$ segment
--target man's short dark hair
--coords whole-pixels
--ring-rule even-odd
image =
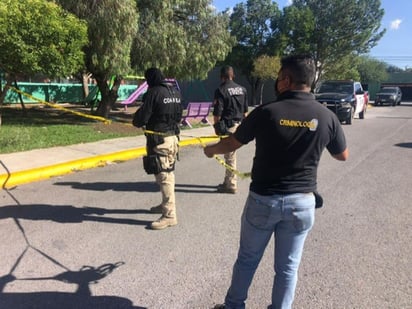
[[[221,78],[230,79],[230,78],[234,78],[234,71],[232,66],[226,65],[221,68],[220,73]]]
[[[311,55],[304,54],[302,55],[293,55],[287,56],[281,59],[281,67],[282,71],[286,71],[290,77],[293,83],[298,84],[304,84],[310,87],[315,79],[315,69],[316,71],[314,60]]]

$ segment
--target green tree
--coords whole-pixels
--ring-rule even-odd
[[[273,56],[263,55],[259,57],[254,61],[254,67],[252,71],[252,76],[254,76],[261,79],[262,83],[260,89],[260,104],[262,104],[264,84],[264,82],[270,79],[276,79],[278,75],[278,72],[280,68],[280,58],[277,56]]]
[[[317,80],[322,79],[322,75],[330,71],[337,71],[335,67],[340,65],[348,57],[352,54],[358,55],[366,53],[375,46],[385,33],[385,29],[380,30],[381,21],[384,14],[380,0],[294,0],[292,5],[284,9],[280,26],[283,40],[286,41],[286,53],[300,53],[304,52],[313,54],[317,64]]]
[[[322,75],[322,80],[351,80],[360,81],[360,74],[358,70],[358,66],[360,62],[359,56],[355,54],[348,54],[350,55],[344,56],[337,61],[333,66],[329,66],[328,70],[325,70]]]
[[[360,79],[362,83],[376,82],[380,82],[384,81],[388,79],[388,74],[387,69],[388,65],[386,63],[370,57],[368,56],[360,56],[359,59],[358,70],[360,75]]]
[[[87,71],[91,73],[93,77],[96,81],[101,94],[101,101],[97,110],[97,114],[107,118],[117,99],[122,76],[129,74],[131,69],[130,64],[130,55],[132,43],[137,31],[138,21],[138,14],[135,0],[91,0],[87,1],[67,0],[57,0],[63,7],[87,22],[88,28],[88,36],[89,44],[84,48],[85,56],[85,64]],[[113,81],[112,86],[110,81]]]
[[[276,17],[271,19],[271,25],[272,29],[278,29],[274,32],[274,36],[271,40],[271,45],[275,46],[280,50],[282,50],[282,54],[297,53],[306,53],[315,49],[317,44],[312,40],[316,25],[315,18],[312,11],[307,7],[299,7],[292,5],[284,7],[281,17]]]
[[[397,73],[405,71],[401,68],[397,66],[393,65],[388,65],[387,70],[388,73]],[[407,71],[411,69],[409,69],[404,70]]]
[[[137,74],[141,74],[149,67],[154,66],[160,68],[167,76],[179,78],[205,78],[210,70],[215,66],[217,62],[224,59],[235,43],[228,30],[228,16],[217,12],[212,9],[210,0],[177,0],[165,1],[137,0],[137,5],[140,13],[139,28],[132,51],[132,64]]]
[[[240,3],[235,6],[230,17],[230,30],[232,35],[236,37],[237,43],[225,61],[236,68],[240,68],[241,72],[245,75],[252,88],[251,98],[252,100],[251,104],[255,106],[259,87],[262,81],[261,78],[253,75],[254,61],[260,56],[265,54],[270,55],[276,55],[280,52],[274,47],[272,39],[275,35],[270,24],[270,20],[275,20],[280,17],[281,13],[276,3],[269,0],[249,0],[245,3]]]
[[[3,103],[8,87],[16,78],[31,76],[39,72],[51,78],[56,77],[67,76],[76,71],[83,66],[84,55],[81,48],[87,43],[87,26],[73,15],[66,12],[61,7],[50,1],[40,0],[2,0],[0,4],[0,69],[6,78],[6,86],[0,90],[0,105]]]

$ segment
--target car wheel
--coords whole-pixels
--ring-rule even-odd
[[[351,109],[347,118],[346,117],[346,121],[345,121],[347,125],[351,125],[352,123],[353,116],[354,112],[354,108],[351,108]]]
[[[401,103],[401,101],[399,101],[398,104],[399,106]]]

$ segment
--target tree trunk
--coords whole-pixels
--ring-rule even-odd
[[[26,114],[26,111],[24,103],[23,98],[20,92],[18,94],[19,98],[22,108],[24,114]],[[17,83],[17,79],[14,80],[15,88],[19,90],[20,90]]]
[[[249,104],[250,106],[254,106],[257,105],[259,93],[259,87],[261,80],[260,78],[249,77],[248,80],[251,86],[251,93],[249,97],[250,99]]]
[[[7,80],[6,83],[4,87],[2,88],[4,89],[0,89],[0,106],[2,106],[4,102],[4,100],[6,96],[9,86],[9,84]]]
[[[90,79],[92,75],[89,73],[82,73],[82,78],[83,94],[83,98],[86,99],[89,94],[89,79]]]
[[[263,95],[264,83],[262,80],[261,84],[260,97],[260,103],[258,104],[262,105],[263,103]]]
[[[105,78],[96,77],[97,84],[99,88],[101,95],[101,101],[97,107],[96,114],[102,117],[107,118],[109,117],[110,112],[114,106],[118,97],[118,90],[120,86],[121,79],[117,75],[114,79],[112,87],[110,87],[108,80]]]
[[[8,78],[6,78],[6,82],[5,86],[1,89],[0,90],[0,127],[2,123],[2,111],[4,100],[6,96],[7,92],[9,88],[9,86],[12,82],[12,79]]]

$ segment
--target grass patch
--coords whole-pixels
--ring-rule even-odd
[[[1,153],[7,153],[31,150],[36,149],[90,142],[106,139],[135,135],[135,134],[103,133],[95,130],[93,126],[71,125],[57,125],[39,126],[3,125],[0,130],[0,145]]]
[[[9,153],[76,144],[123,137],[142,135],[143,131],[132,126],[133,113],[126,113],[122,108],[112,111],[110,115],[111,124],[105,124],[92,119],[81,117],[72,113],[39,105],[27,106],[26,107],[26,114],[20,107],[12,106],[3,106],[0,110],[2,123],[0,127],[0,154]],[[87,114],[90,114],[90,108],[84,108],[83,106],[75,105],[66,108]],[[192,123],[193,128],[198,128],[210,125],[201,123],[200,120]],[[182,131],[190,129],[190,126],[181,126]],[[209,117],[211,122],[212,116]]]
[[[0,127],[0,153],[8,153],[60,146],[99,141],[100,140],[131,136],[142,134],[141,130],[130,126],[131,116],[123,122],[114,122],[111,124],[103,124],[90,119],[80,117],[71,113],[36,107],[27,109],[25,114],[21,108],[7,107],[1,108],[2,120],[2,124]]]

